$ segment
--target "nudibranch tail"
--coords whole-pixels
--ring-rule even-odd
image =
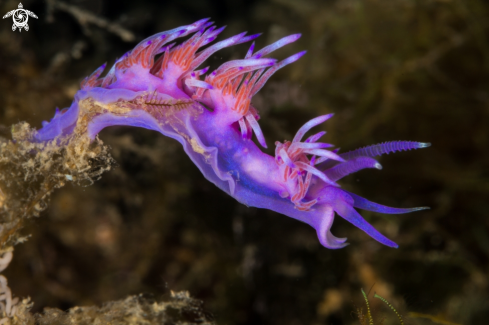
[[[252,41],[260,35],[242,33],[212,44],[225,27],[217,28],[206,18],[192,24],[159,33],[145,39],[115,62],[105,77],[101,77],[105,64],[83,80],[71,107],[56,112],[54,117],[34,134],[35,141],[65,144],[83,137],[93,140],[103,128],[114,125],[123,125],[141,127],[157,131],[180,142],[185,151],[207,179],[243,204],[270,209],[309,224],[316,229],[320,243],[329,248],[340,248],[346,246],[346,238],[335,237],[330,230],[335,213],[353,224],[384,245],[398,247],[395,243],[381,234],[357,213],[356,208],[382,213],[398,214],[422,210],[427,208],[393,208],[374,203],[340,188],[338,182],[341,178],[365,168],[383,168],[373,157],[393,152],[429,147],[428,143],[405,141],[388,142],[340,154],[331,144],[317,141],[327,133],[322,130],[304,139],[307,132],[331,118],[332,114],[322,115],[307,122],[298,130],[292,141],[275,142],[275,155],[271,156],[263,152],[251,139],[254,133],[259,144],[266,148],[266,140],[258,122],[260,118],[258,111],[251,103],[253,97],[276,71],[296,61],[307,52],[302,51],[280,61],[265,56],[299,39],[300,34],[287,36],[255,52],[255,42],[251,44],[244,58],[223,63],[212,72],[209,67],[197,69],[214,53],[226,47]],[[177,39],[185,36],[189,38],[179,44]]]

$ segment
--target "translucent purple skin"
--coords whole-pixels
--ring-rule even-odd
[[[93,75],[85,79],[70,108],[57,112],[50,122],[45,122],[36,135],[37,142],[70,136],[76,131],[84,100],[90,99],[101,107],[113,104],[133,103],[124,111],[100,111],[92,115],[84,132],[92,139],[105,127],[115,125],[128,125],[154,130],[179,141],[188,155],[208,180],[245,205],[269,209],[309,224],[316,229],[321,244],[329,248],[340,248],[346,246],[346,239],[333,236],[330,231],[335,212],[384,245],[398,247],[395,243],[384,236],[360,216],[356,208],[390,214],[409,213],[427,208],[393,208],[374,203],[340,188],[335,182],[349,174],[365,168],[382,168],[373,157],[392,152],[428,147],[427,143],[400,141],[375,145],[342,154],[325,149],[332,145],[317,142],[325,132],[320,132],[302,141],[304,134],[312,128],[330,118],[332,114],[318,117],[305,124],[291,142],[276,143],[276,157],[265,154],[251,139],[254,132],[259,144],[266,147],[265,139],[257,121],[259,117],[257,111],[250,104],[251,97],[258,92],[270,76],[280,68],[299,59],[305,52],[298,53],[280,62],[262,57],[273,51],[298,39],[300,35],[290,35],[254,53],[254,42],[243,60],[228,61],[211,73],[208,69],[196,70],[210,55],[221,48],[253,40],[259,35],[247,36],[243,33],[197,51],[202,47],[212,42],[224,28],[217,29],[205,18],[193,24],[157,34],[143,41],[116,62],[105,77],[99,78],[106,65],[95,71]],[[174,39],[192,34],[192,38],[177,47],[171,43]],[[192,107],[175,109],[178,103],[191,103]],[[162,54],[160,59],[155,61],[155,55]]]

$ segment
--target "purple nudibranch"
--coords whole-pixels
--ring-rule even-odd
[[[397,244],[384,236],[358,214],[355,208],[390,214],[409,213],[427,208],[393,208],[374,203],[340,188],[336,182],[345,176],[365,168],[382,169],[374,157],[397,151],[429,147],[429,143],[402,141],[387,142],[340,154],[330,144],[317,142],[326,132],[320,132],[302,140],[309,130],[330,118],[332,114],[320,116],[306,123],[291,141],[276,142],[275,157],[266,154],[251,140],[254,133],[260,146],[268,146],[259,124],[259,115],[250,100],[277,70],[299,59],[306,52],[300,52],[282,61],[264,57],[273,51],[298,39],[300,34],[290,35],[256,52],[252,43],[244,59],[226,62],[214,71],[208,73],[209,68],[197,69],[211,55],[222,48],[250,41],[259,36],[242,33],[199,50],[214,41],[223,28],[216,29],[207,18],[192,24],[154,35],[142,41],[132,50],[116,61],[105,77],[101,77],[105,64],[84,80],[70,107],[59,112],[35,134],[36,141],[48,141],[78,134],[94,139],[103,128],[115,125],[137,126],[157,131],[180,142],[185,151],[207,179],[240,202],[248,206],[269,209],[304,222],[314,227],[323,246],[336,249],[347,245],[346,238],[336,238],[330,231],[335,212],[384,245],[397,248]],[[189,39],[178,45],[173,40],[192,34]]]

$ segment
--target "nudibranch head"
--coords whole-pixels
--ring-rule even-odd
[[[258,144],[266,148],[266,141],[258,122],[259,114],[251,102],[253,97],[277,70],[300,59],[306,51],[297,53],[281,61],[266,56],[278,49],[297,40],[301,34],[290,35],[256,52],[253,42],[243,59],[226,62],[213,71],[199,67],[214,53],[223,48],[254,40],[260,34],[250,35],[242,33],[211,45],[224,28],[216,28],[206,18],[192,24],[154,35],[142,41],[116,61],[105,76],[101,77],[105,64],[88,77],[84,79],[71,107],[56,113],[51,122],[45,122],[35,136],[37,141],[47,141],[87,136],[92,139],[105,127],[113,125],[129,125],[155,130],[180,142],[189,156],[207,179],[243,204],[273,210],[309,224],[316,229],[321,244],[330,248],[344,248],[346,239],[333,236],[330,231],[335,212],[386,246],[397,247],[395,243],[385,237],[359,215],[355,208],[394,214],[421,210],[426,208],[398,209],[376,204],[340,188],[337,182],[343,177],[364,168],[382,168],[373,157],[392,152],[428,147],[426,143],[402,141],[384,143],[341,154],[331,144],[318,142],[325,132],[319,132],[303,140],[308,131],[329,119],[333,114],[319,116],[306,123],[291,141],[277,142],[274,157],[263,152],[251,139],[254,132]],[[175,40],[189,35],[187,40],[178,45]]]

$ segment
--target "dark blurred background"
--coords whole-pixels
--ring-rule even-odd
[[[481,0],[329,0],[246,0],[113,1],[77,0],[60,2],[24,0],[24,8],[34,12],[40,19],[29,18],[30,31],[11,32],[12,19],[0,20],[0,123],[6,131],[11,124],[24,120],[36,127],[53,116],[55,108],[69,106],[81,80],[106,61],[110,64],[146,36],[211,16],[218,26],[228,25],[220,39],[245,31],[264,34],[257,41],[258,49],[288,34],[301,33],[303,38],[271,55],[279,60],[304,49],[309,52],[294,64],[279,71],[253,100],[262,117],[260,122],[270,147],[277,140],[291,139],[302,123],[321,114],[334,112],[336,116],[316,129],[329,131],[323,139],[346,150],[394,139],[432,142],[432,148],[381,157],[383,171],[366,170],[344,179],[341,186],[378,203],[400,207],[431,206],[431,210],[395,216],[361,212],[375,227],[399,244],[399,249],[384,247],[339,217],[332,228],[335,235],[349,238],[350,246],[334,251],[320,246],[313,228],[271,211],[244,207],[206,181],[175,141],[149,130],[115,127],[104,130],[100,138],[111,147],[118,166],[91,187],[68,186],[54,193],[50,207],[23,231],[32,235],[27,243],[16,247],[14,260],[5,273],[15,296],[31,296],[36,313],[48,306],[63,309],[121,299],[130,294],[146,293],[163,298],[171,291],[186,290],[201,301],[219,324],[359,324],[355,311],[364,305],[360,290],[370,291],[370,302],[375,323],[397,324],[397,316],[378,299],[373,299],[374,291],[389,301],[410,324],[487,324],[489,320],[489,150],[489,3]],[[240,45],[219,52],[208,61],[213,66],[245,55],[248,45]],[[18,1],[0,1],[1,15],[18,7]]]

